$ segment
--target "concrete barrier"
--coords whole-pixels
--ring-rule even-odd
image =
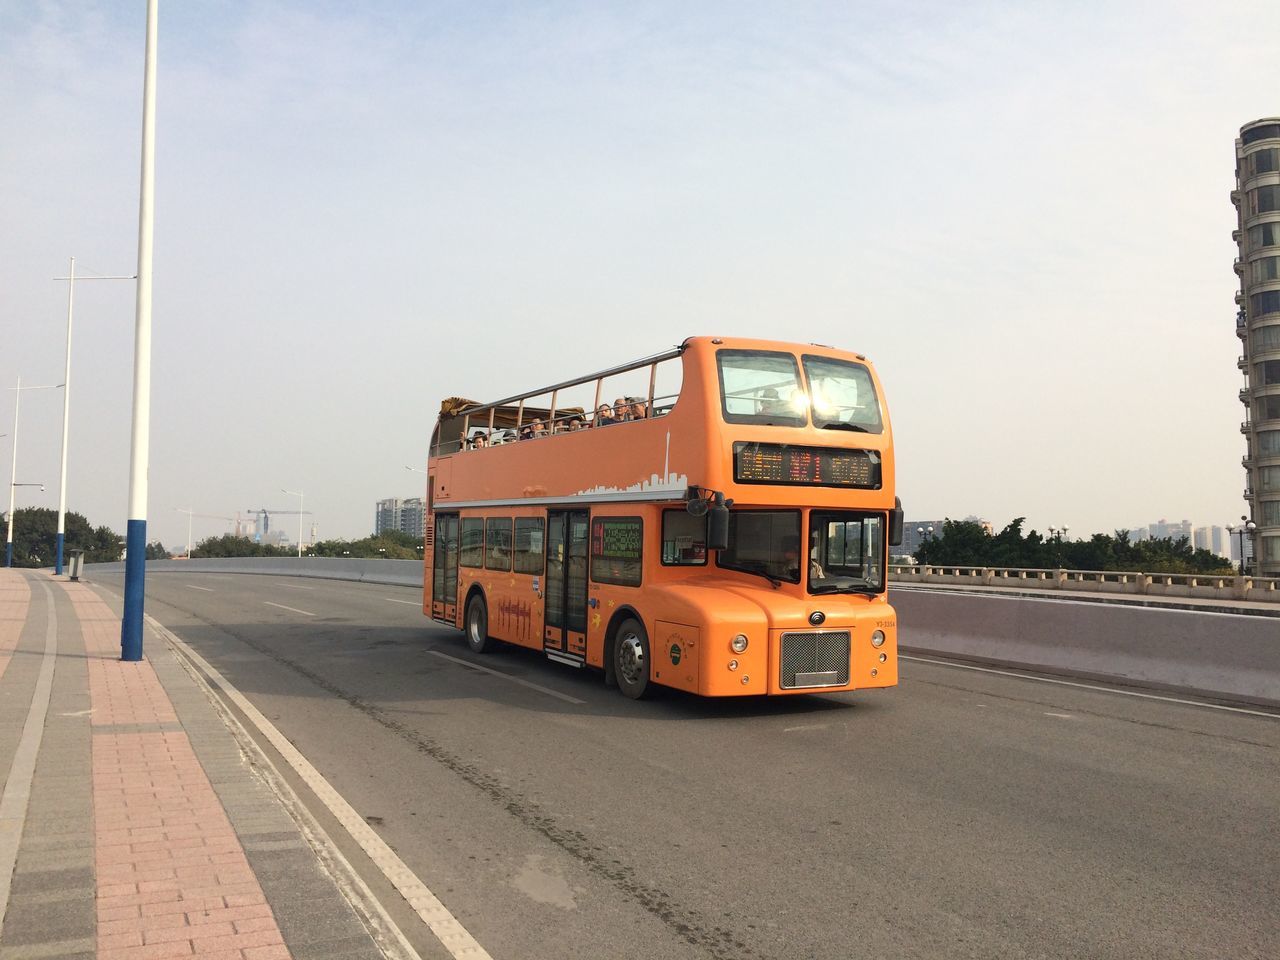
[[[424,566],[421,560],[396,560],[305,557],[299,558],[261,557],[257,558],[219,558],[184,560],[153,560],[146,563],[146,573],[220,573],[289,576],[353,581],[422,588]],[[86,574],[91,577],[96,573],[124,573],[124,562],[86,565]]]
[[[907,653],[935,654],[990,664],[1023,667],[1052,673],[1195,693],[1233,701],[1280,706],[1280,624],[1273,618],[1066,599],[967,593],[961,590],[891,589],[890,598],[899,616],[899,646]]]

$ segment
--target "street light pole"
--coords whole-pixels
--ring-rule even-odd
[[[47,385],[22,387],[20,374],[15,387],[11,388],[15,394],[15,409],[11,451],[11,477],[6,546],[5,567],[12,567],[13,549],[13,533],[16,487],[21,486],[40,486],[43,491],[44,484],[26,483],[22,484],[16,483],[16,463],[18,446],[20,399],[23,390],[44,389],[55,389],[60,385]]]
[[[53,279],[69,281],[68,296],[66,349],[64,379],[64,402],[62,436],[58,519],[55,550],[55,575],[62,576],[64,551],[69,418],[69,404],[74,291],[76,280],[133,280],[137,277],[112,276],[108,277],[75,277],[75,258],[71,257],[68,277]]]
[[[303,517],[304,513],[303,508],[303,491],[292,491],[281,488],[281,491],[289,495],[295,495],[299,497],[299,522],[298,545],[298,558],[301,559],[302,555],[303,529]]]
[[[155,104],[158,0],[147,0],[141,161],[133,398],[130,468],[129,505],[126,548],[125,591],[121,629],[121,660],[134,662],[142,660],[145,577],[147,478],[149,459],[149,426],[154,200]]]
[[[186,559],[191,559],[192,541],[192,524],[194,513],[193,508],[175,508],[176,512],[186,513],[188,517],[188,533],[186,555]]]

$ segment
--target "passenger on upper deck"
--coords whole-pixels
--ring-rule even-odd
[[[488,446],[488,437],[484,432],[477,430],[470,439],[470,446],[474,449],[482,448]]]
[[[522,440],[546,436],[547,434],[547,429],[541,418],[535,417],[526,424],[521,427],[520,436]]]
[[[613,407],[614,422],[623,422],[631,419],[630,414],[630,408],[627,398],[619,398],[615,399]]]
[[[583,417],[577,414],[571,414],[560,428],[558,432],[576,432],[580,430],[586,429],[587,425]]]
[[[630,413],[630,419],[635,420],[642,420],[648,417],[647,404],[639,398],[635,397],[628,397],[630,405],[629,409]]]
[[[608,403],[601,403],[596,412],[594,426],[599,427],[612,424],[617,422],[613,414],[613,410]]]

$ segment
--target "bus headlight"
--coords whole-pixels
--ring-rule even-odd
[[[876,629],[871,636],[871,642],[874,647],[878,648],[884,644],[886,638],[885,634],[882,630]]]
[[[734,653],[741,654],[745,652],[748,647],[748,637],[743,634],[738,634],[731,640],[731,648]]]

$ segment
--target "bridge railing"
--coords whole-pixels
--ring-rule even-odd
[[[1240,600],[1280,603],[1280,578],[1265,578],[1246,575],[1210,575],[1204,574],[1026,568],[1011,568],[953,565],[921,565],[891,564],[889,570],[891,583],[981,586],[1173,597]]]

